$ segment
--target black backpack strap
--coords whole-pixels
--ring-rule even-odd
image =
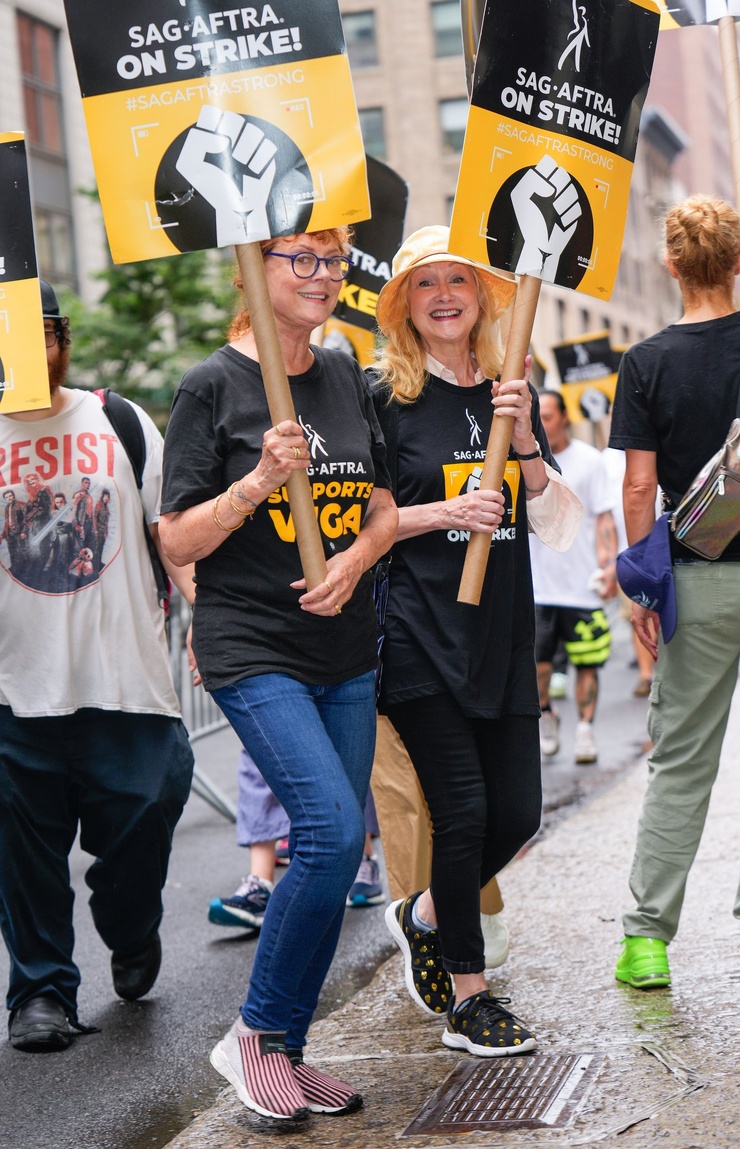
[[[139,492],[143,485],[143,474],[146,461],[146,442],[141,424],[131,404],[109,388],[96,390],[95,393],[102,402],[103,410],[117,435],[131,464]],[[169,577],[162,563],[143,511],[144,536],[153,570],[160,605],[167,608],[171,591]]]

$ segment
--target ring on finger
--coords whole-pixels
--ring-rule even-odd
[[[275,430],[278,435],[282,437],[284,433],[281,429],[281,428],[279,423],[275,425]]]
[[[333,587],[331,583],[326,578],[324,581],[324,585],[326,585],[330,594],[333,590]]]
[[[298,460],[301,456],[301,450],[299,447],[295,446],[291,449],[293,449],[294,459]]]
[[[335,615],[340,615],[342,612],[342,608],[339,604],[335,604],[334,611]]]

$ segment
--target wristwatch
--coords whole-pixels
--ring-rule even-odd
[[[542,457],[542,453],[538,442],[535,439],[536,450],[527,454],[522,454],[515,452],[515,458],[520,461],[530,461]]]

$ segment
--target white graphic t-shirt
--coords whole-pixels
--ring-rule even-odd
[[[147,443],[142,492],[137,489],[133,469],[96,394],[71,389],[64,409],[55,417],[29,422],[0,417],[0,704],[11,706],[16,717],[63,716],[86,706],[135,713],[179,714],[179,706],[170,675],[163,612],[158,603],[152,568],[143,533],[142,504],[149,523],[158,521],[161,484],[162,437],[147,415],[135,406]]]
[[[542,543],[534,536],[530,536],[530,546],[534,595],[536,604],[594,609],[603,606],[603,601],[595,590],[590,589],[588,583],[598,566],[596,547],[596,516],[607,511],[614,511],[618,500],[600,452],[595,448],[579,440],[573,439],[566,449],[555,456],[565,481],[583,504],[583,516],[580,528],[570,549],[564,553],[557,553]]]

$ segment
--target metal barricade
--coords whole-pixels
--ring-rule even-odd
[[[187,662],[186,640],[190,619],[189,606],[173,586],[170,604],[169,629],[170,663],[174,686],[180,700],[183,721],[188,731],[191,744],[229,726],[228,722],[216,704],[201,685],[194,686]],[[236,809],[233,803],[222,793],[196,763],[193,775],[192,790],[231,822],[236,822]]]

